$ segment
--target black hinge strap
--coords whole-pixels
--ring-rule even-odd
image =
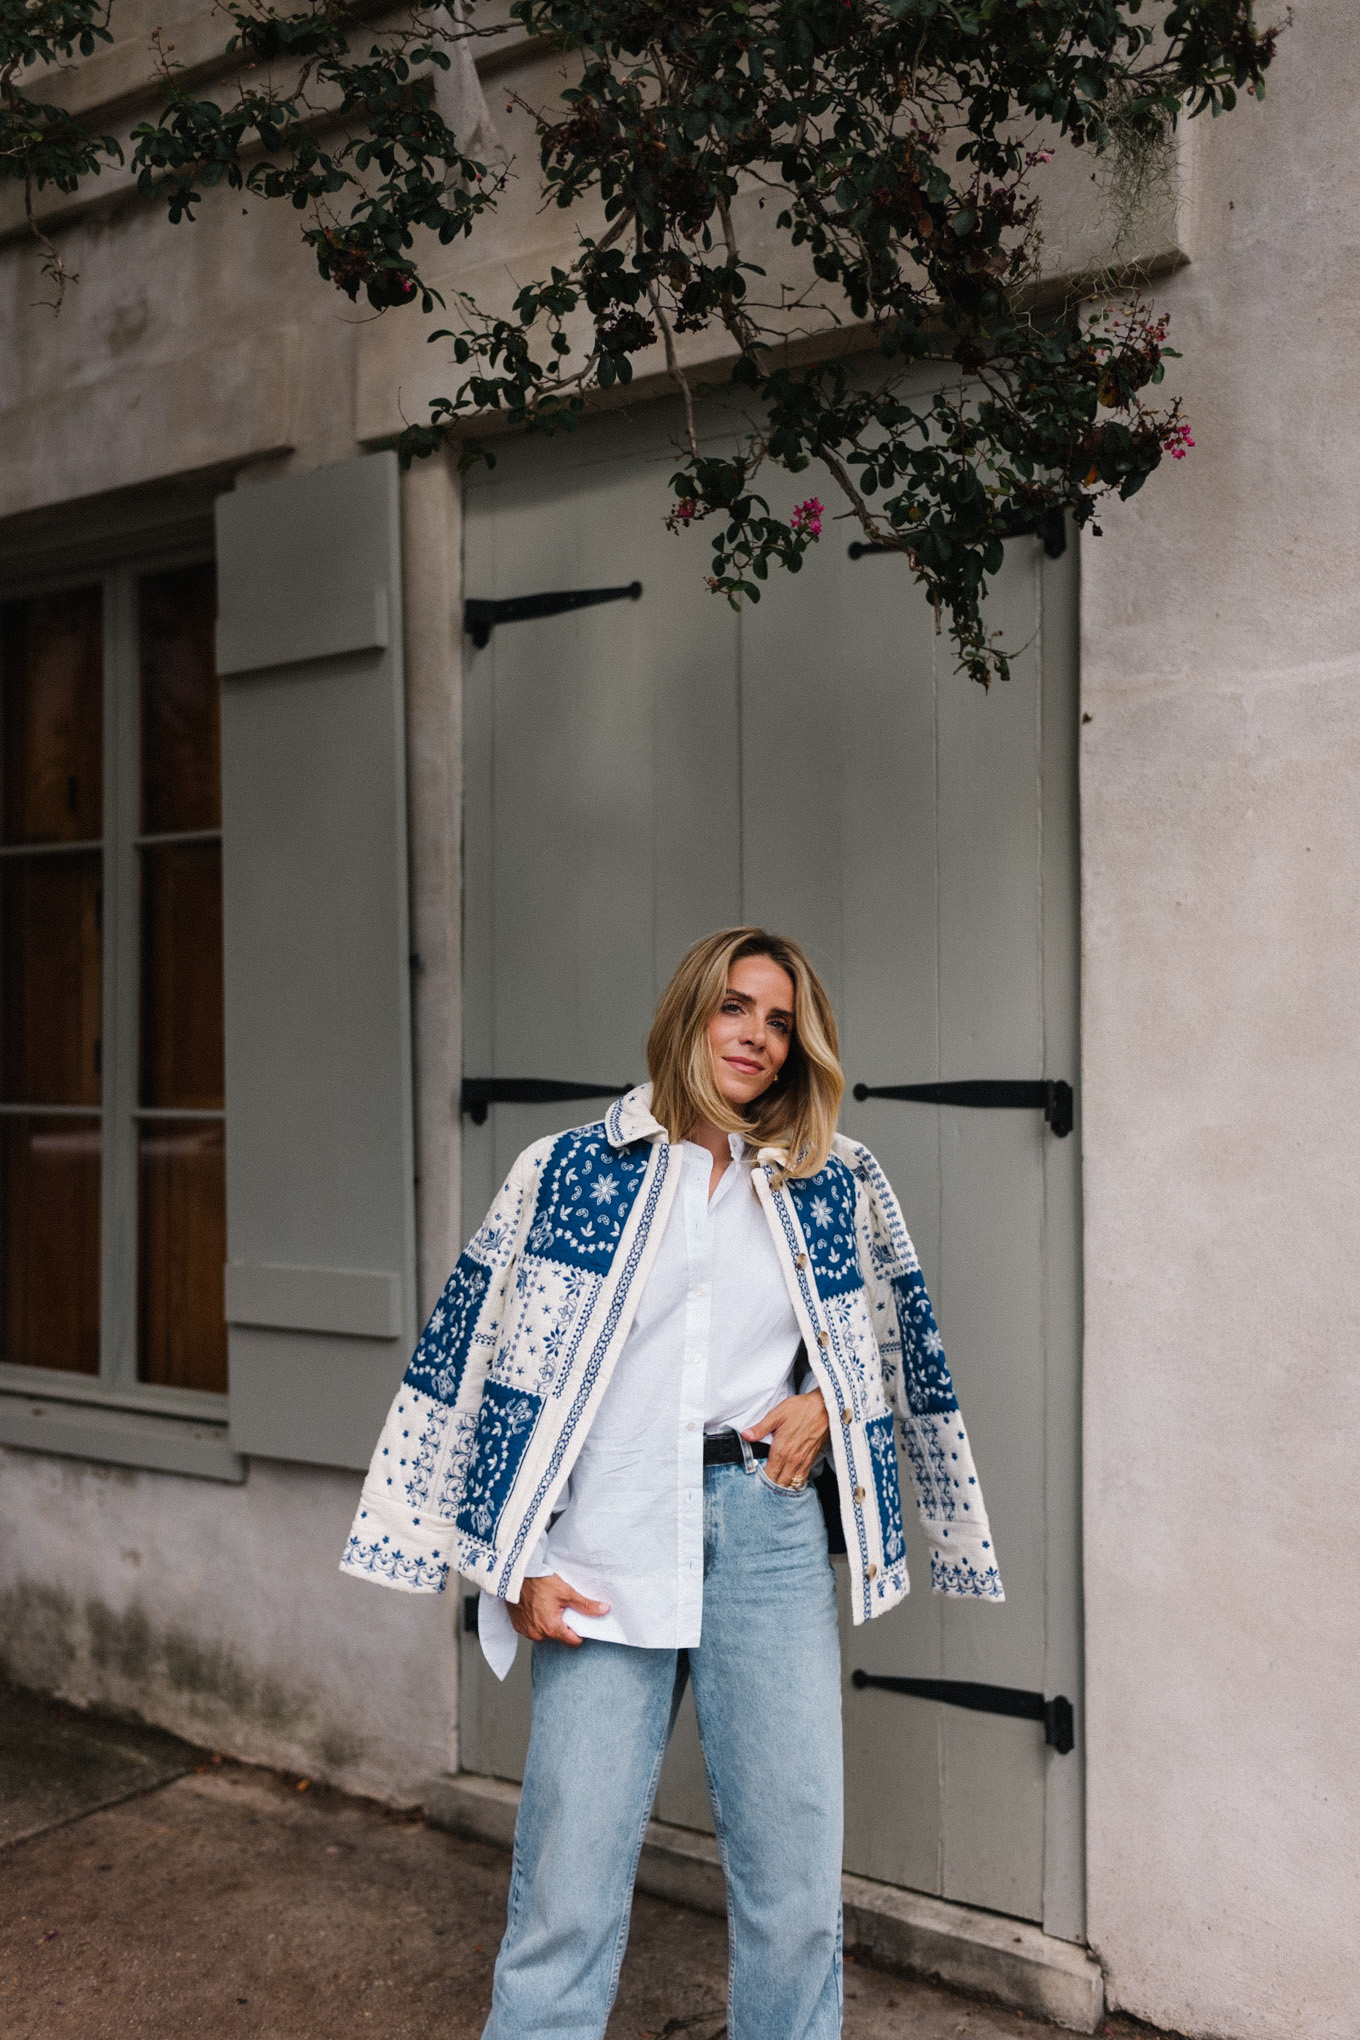
[[[569,591],[548,592],[498,600],[467,598],[464,603],[464,630],[471,635],[475,646],[481,650],[488,644],[491,631],[495,625],[542,618],[625,599],[638,601],[643,593],[642,582],[636,581],[623,586]]]
[[[461,1090],[460,1109],[477,1125],[485,1123],[489,1106],[494,1103],[550,1103],[607,1096],[617,1097],[631,1087],[626,1085],[586,1083],[528,1078],[464,1078]]]
[[[851,1675],[851,1685],[857,1689],[875,1688],[978,1711],[1043,1722],[1046,1742],[1060,1754],[1068,1754],[1074,1746],[1074,1714],[1071,1700],[1062,1695],[1046,1698],[1042,1693],[978,1683],[938,1679],[873,1675],[857,1669]]]
[[[877,1098],[987,1109],[1017,1109],[1040,1110],[1055,1136],[1063,1138],[1073,1130],[1074,1097],[1072,1086],[1064,1080],[1008,1080],[972,1079],[921,1084],[872,1087],[858,1082],[852,1090],[856,1101]]]

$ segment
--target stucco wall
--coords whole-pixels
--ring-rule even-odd
[[[1186,358],[1177,376],[1198,445],[1179,471],[1163,475],[1083,550],[1083,798],[1089,1924],[1115,2002],[1190,2033],[1355,2040],[1355,1930],[1360,1917],[1360,1769],[1355,1756],[1360,1607],[1351,1572],[1360,1512],[1354,1465],[1359,1406],[1360,1073],[1353,1043],[1360,985],[1360,408],[1352,367],[1360,303],[1360,161],[1352,146],[1360,83],[1360,16],[1351,0],[1303,0],[1262,106],[1197,128],[1186,214],[1192,265],[1157,290]]]
[[[1156,288],[1188,357],[1177,372],[1199,445],[1083,546],[1084,1107],[1086,1244],[1086,1503],[1090,1930],[1119,2003],[1192,2033],[1355,2040],[1350,1944],[1360,1909],[1360,1793],[1352,1748],[1358,1603],[1348,1572],[1359,1504],[1349,1461],[1357,1410],[1357,1074],[1350,1040],[1360,987],[1355,868],[1360,819],[1360,420],[1351,358],[1360,304],[1360,170],[1351,139],[1360,80],[1360,20],[1352,0],[1298,0],[1266,106],[1194,127],[1177,225],[1159,222],[1143,253],[1186,245],[1193,264]],[[414,1797],[453,1757],[453,1603],[369,1592],[335,1575],[356,1478],[256,1461],[242,1489],[8,1452],[0,1456],[0,1645],[11,1675],[148,1715],[213,1743],[390,1797]],[[1,248],[0,517],[199,470],[335,461],[412,414],[429,356],[417,318],[375,321],[317,281],[291,210],[217,193],[197,226],[172,229],[124,196],[69,219],[59,238],[80,279],[58,321],[39,309],[36,255],[22,238]],[[406,486],[411,739],[422,1294],[428,1298],[457,1233],[457,505],[446,472],[426,468]],[[467,254],[480,263],[536,246],[544,231],[527,185]],[[1089,260],[1088,239],[1052,227],[1058,268]],[[522,136],[493,90],[492,114],[527,162]]]
[[[0,1449],[0,1670],[14,1680],[83,1704],[120,1709],[242,1758],[263,1761],[402,1804],[422,1799],[431,1779],[455,1763],[455,1596],[412,1596],[376,1591],[337,1572],[357,1496],[355,1475],[255,1460],[241,1486]]]

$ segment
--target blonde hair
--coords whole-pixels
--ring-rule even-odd
[[[695,943],[685,955],[660,1000],[647,1043],[647,1063],[653,1086],[651,1112],[673,1140],[682,1139],[701,1119],[745,1138],[751,1147],[782,1149],[785,1159],[780,1176],[811,1177],[826,1164],[846,1081],[839,1061],[837,1027],[829,999],[814,967],[798,943],[753,926],[724,929]],[[788,973],[794,987],[794,1023],[787,1058],[775,1083],[741,1115],[724,1099],[719,1090],[708,1033],[709,1023],[720,1007],[733,964],[747,957],[766,957]]]

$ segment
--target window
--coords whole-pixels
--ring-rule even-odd
[[[3,665],[3,867],[0,871],[0,1060],[4,1107],[0,1120],[0,1354],[6,1362],[93,1376],[100,1368],[101,1029],[104,769],[102,589],[92,587],[5,605],[0,630]]]
[[[6,600],[0,615],[0,1383],[186,1412],[226,1393],[224,1056],[219,692],[214,660],[215,578],[211,564],[191,563],[112,572],[94,581]]]

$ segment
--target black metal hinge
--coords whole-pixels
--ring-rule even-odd
[[[999,525],[998,532],[1002,538],[1030,535],[1041,537],[1046,558],[1057,559],[1064,555],[1067,543],[1066,518],[1062,509],[1051,508],[1037,516],[1017,518]],[[853,560],[872,555],[883,555],[902,551],[900,547],[853,540],[848,547],[848,555]],[[903,538],[910,539],[910,527],[903,530]]]
[[[478,649],[485,649],[492,630],[497,625],[542,618],[625,599],[637,602],[643,594],[642,582],[636,581],[624,586],[534,594],[499,600],[471,598],[464,601],[464,627]]]
[[[1067,1137],[1074,1125],[1074,1096],[1072,1086],[1064,1080],[1008,1080],[976,1079],[874,1087],[858,1082],[853,1088],[853,1097],[859,1101],[876,1098],[987,1109],[1020,1109],[1041,1111],[1047,1124],[1057,1138]]]
[[[548,1103],[621,1095],[630,1086],[525,1078],[464,1078],[461,1089],[460,1109],[477,1125],[485,1123],[489,1106],[495,1103]]]
[[[1070,1699],[1062,1695],[1046,1698],[1042,1693],[978,1683],[938,1679],[873,1675],[857,1669],[851,1674],[851,1684],[855,1689],[875,1688],[969,1709],[1042,1722],[1045,1728],[1045,1742],[1059,1754],[1068,1754],[1074,1748],[1074,1711]]]

